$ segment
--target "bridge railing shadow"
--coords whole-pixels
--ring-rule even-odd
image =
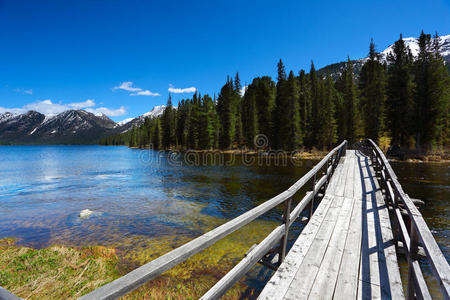
[[[358,151],[356,153],[360,175],[362,190],[362,203],[361,207],[362,229],[362,234],[360,276],[361,283],[360,284],[361,291],[360,292],[363,299],[372,299],[372,284],[380,285],[381,295],[381,299],[392,299],[390,281],[388,280],[382,280],[382,278],[389,278],[388,268],[385,253],[385,248],[393,246],[394,240],[383,241],[382,224],[379,210],[386,209],[386,205],[377,201],[376,194],[381,191],[380,186],[376,183],[376,179],[371,169],[371,163],[367,156]],[[370,263],[372,255],[377,257],[372,260],[379,262],[375,265]],[[374,276],[378,276],[378,282],[373,282]],[[373,225],[369,226],[369,218],[373,221]],[[370,268],[377,266],[376,270]],[[369,237],[370,233],[373,236]],[[370,232],[372,230],[375,232]]]
[[[447,261],[421,214],[409,196],[404,191],[398,179],[389,162],[377,144],[370,139],[367,139],[355,145],[355,148],[359,150],[370,158],[384,193],[385,204],[389,207],[391,224],[394,230],[394,242],[401,241],[408,263],[408,276],[406,282],[407,288],[406,295],[408,299],[432,299],[427,284],[424,278],[418,255],[419,245],[424,249],[426,262],[430,267],[444,299],[450,299],[450,267]]]

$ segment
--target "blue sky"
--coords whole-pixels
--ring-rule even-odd
[[[398,38],[400,32],[406,37],[419,35],[422,29],[431,33],[450,34],[450,0],[404,1],[237,1],[46,1],[0,1],[0,111],[35,109],[51,112],[67,108],[87,108],[96,112],[104,112],[117,121],[147,112],[154,106],[166,103],[170,87],[185,93],[173,93],[174,102],[192,96],[192,88],[196,88],[202,93],[217,94],[226,79],[227,74],[233,75],[239,71],[242,82],[250,83],[253,77],[265,75],[276,77],[276,63],[281,57],[287,68],[298,72],[302,67],[308,70],[312,59],[317,67],[344,60],[348,55],[352,58],[361,58],[367,55],[369,40],[373,37],[378,49],[382,50]]]

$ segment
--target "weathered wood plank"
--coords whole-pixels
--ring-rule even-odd
[[[347,153],[346,159],[350,160],[349,161],[349,165],[348,170],[346,176],[345,186],[344,195],[345,198],[349,199],[353,198],[354,194],[354,171],[357,166],[356,156],[354,150],[348,150]]]
[[[334,299],[341,300],[355,299],[357,294],[361,251],[361,237],[362,233],[361,222],[361,216],[362,202],[356,199],[354,206],[348,234],[345,245],[342,259],[335,290]]]
[[[381,271],[380,278],[380,286],[383,298],[390,297],[394,299],[403,299],[404,297],[403,290],[395,246],[395,241],[393,235],[388,209],[379,184],[375,176],[375,172],[372,166],[368,165],[368,173],[371,174],[370,181],[375,191],[376,210],[374,210],[374,217],[379,220],[375,227],[376,236],[377,236],[378,255],[382,265],[378,267]],[[385,264],[386,268],[382,268]]]
[[[344,195],[346,179],[346,175],[348,174],[348,170],[351,165],[350,159],[348,156],[350,152],[351,151],[347,149],[345,158],[343,164],[343,168],[341,172],[341,176],[339,176],[336,186],[334,190],[333,195],[339,196],[343,197]],[[331,190],[327,192],[331,193]]]
[[[339,271],[345,244],[347,237],[355,200],[352,198],[343,198],[344,202],[340,211],[340,213],[324,257],[318,272],[312,289],[308,298],[332,299],[334,292],[335,286]]]
[[[296,299],[307,298],[310,292],[320,266],[321,261],[322,261],[327,248],[341,209],[344,197],[334,197],[331,205],[320,227],[320,228],[300,266],[297,271],[284,297],[286,299]],[[307,277],[303,275],[307,273]]]
[[[269,281],[257,299],[272,299],[281,298],[286,292],[298,268],[302,262],[324,219],[324,216],[328,211],[332,202],[333,198],[327,195],[326,194],[317,208],[311,219],[305,227],[300,235],[295,242],[285,259],[276,272]]]

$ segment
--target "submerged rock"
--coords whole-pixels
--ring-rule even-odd
[[[80,218],[84,218],[88,217],[94,213],[94,212],[89,209],[85,209],[81,211],[79,215]]]

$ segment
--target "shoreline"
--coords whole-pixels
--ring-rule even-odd
[[[162,152],[175,151],[183,153],[189,152],[192,153],[212,153],[236,155],[250,155],[248,156],[266,155],[269,153],[273,153],[285,155],[288,157],[292,157],[302,159],[320,160],[330,152],[326,150],[319,150],[315,149],[309,150],[305,150],[283,151],[262,150],[240,149],[232,149],[228,150],[216,149],[160,149],[151,149],[155,151],[164,151]],[[394,156],[390,156],[385,153],[386,156],[389,161],[409,163],[428,163],[443,164],[450,163],[450,153],[443,153],[445,154],[414,155],[408,156],[403,159]],[[127,147],[131,149],[149,150],[149,147]],[[125,144],[120,146],[126,146]]]

